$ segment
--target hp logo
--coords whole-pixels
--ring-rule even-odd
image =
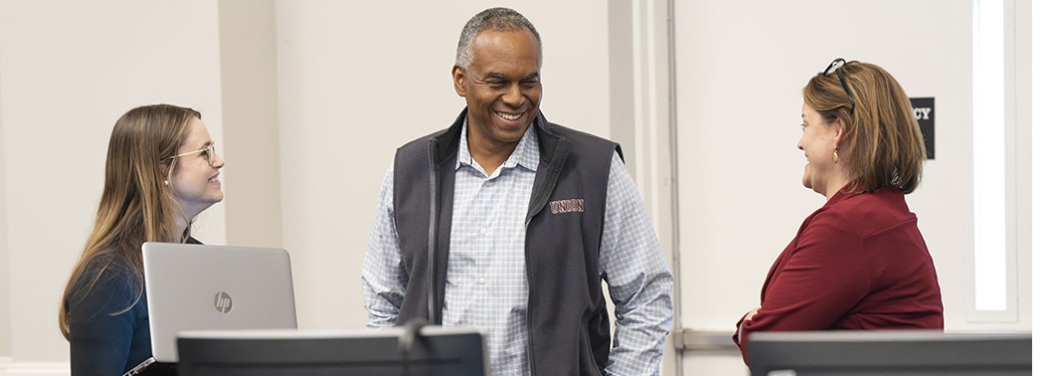
[[[230,312],[233,306],[233,301],[229,294],[221,291],[215,295],[214,302],[214,306],[217,311],[224,314]]]

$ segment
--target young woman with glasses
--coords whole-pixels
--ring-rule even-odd
[[[207,208],[223,199],[221,184],[217,179],[224,162],[218,154],[198,111],[188,108],[162,104],[134,108],[118,119],[111,134],[106,161],[104,185],[93,229],[67,283],[59,313],[59,326],[64,336],[70,341],[71,375],[120,375],[152,356],[144,287],[141,245],[145,242],[199,243],[190,236],[193,219]]]

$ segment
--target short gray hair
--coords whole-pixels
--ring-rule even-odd
[[[480,32],[491,29],[502,32],[507,31],[517,31],[528,30],[535,36],[540,47],[540,57],[539,65],[542,66],[542,42],[540,36],[530,21],[514,9],[497,7],[484,10],[469,20],[462,30],[457,49],[456,66],[465,69],[469,68],[474,61],[473,48],[474,41]]]

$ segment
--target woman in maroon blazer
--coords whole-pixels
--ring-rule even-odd
[[[910,212],[903,196],[913,191],[919,183],[925,155],[923,139],[907,96],[899,84],[888,72],[873,64],[836,59],[826,70],[811,78],[803,90],[802,121],[803,134],[798,144],[808,160],[802,179],[803,185],[826,197],[828,201],[808,217],[769,271],[761,293],[761,306],[747,313],[738,323],[734,340],[747,360],[747,335],[757,331],[779,331],[918,328],[943,329],[943,308],[935,268],[917,224],[916,215]]]

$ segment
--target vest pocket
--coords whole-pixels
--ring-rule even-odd
[[[585,359],[589,360],[591,367],[582,368],[581,371],[588,369],[593,369],[595,375],[601,375],[604,369],[607,364],[611,347],[610,328],[610,323],[604,297],[600,301],[599,306],[591,316],[585,326],[580,327],[580,347],[579,351],[586,354]]]

